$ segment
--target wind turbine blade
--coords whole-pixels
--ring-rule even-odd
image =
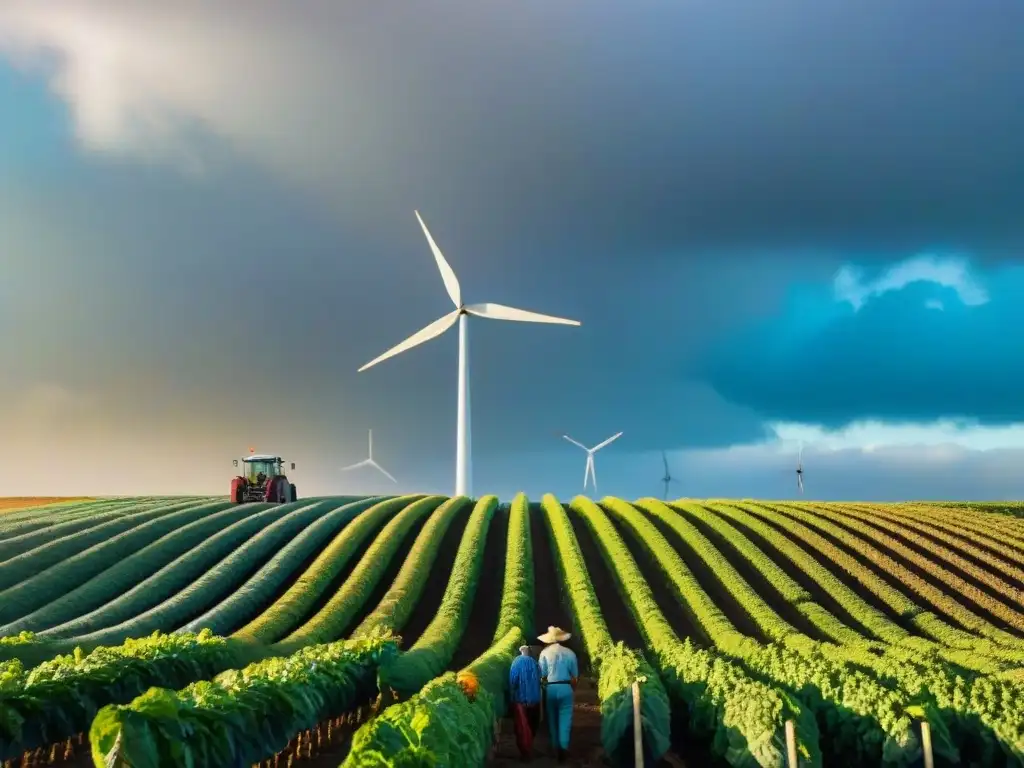
[[[665,470],[666,476],[667,478],[670,474],[670,473],[667,461],[667,456],[665,451],[662,451]]]
[[[341,468],[341,471],[347,471],[360,468],[368,464],[368,460],[364,460],[357,463]]]
[[[561,436],[571,443],[579,447],[585,451],[589,451],[585,446],[566,435]]]
[[[585,466],[584,484],[583,485],[584,491],[586,491],[587,486],[590,474],[593,464],[593,457],[588,454]]]
[[[433,239],[418,210],[415,213],[432,251],[447,291],[456,308],[462,308],[460,284],[452,268],[446,260],[441,251]]]
[[[459,311],[453,311],[438,319],[357,370],[361,372],[385,360],[409,349],[432,339],[442,334],[456,322],[459,315]]]
[[[580,326],[579,321],[543,314],[494,303],[479,303],[466,306],[467,313],[490,319]]]
[[[619,432],[596,446],[590,449],[590,452],[593,453],[597,451],[611,443],[623,434],[623,432]]]
[[[372,462],[373,455],[372,451],[373,447],[372,432],[371,428],[368,432],[368,457]]]
[[[384,475],[394,483],[396,484],[399,482],[381,466],[375,462],[370,462],[370,466],[374,467],[376,469]]]
[[[595,460],[593,454],[590,454],[588,458],[590,464],[591,478],[595,495],[597,491],[596,472]]]

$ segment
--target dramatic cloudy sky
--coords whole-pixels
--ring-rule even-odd
[[[871,499],[1024,497],[1024,45],[1024,5],[1014,0],[721,1],[601,0],[399,3],[327,1],[0,0],[0,434],[10,493],[226,492],[232,459],[251,445],[296,460],[302,494],[388,490],[371,474],[341,475],[336,468],[364,457],[367,428],[374,428],[377,458],[410,490],[451,490],[454,458],[456,333],[358,375],[357,368],[451,307],[413,211],[419,208],[471,301],[495,301],[580,319],[580,329],[479,321],[471,329],[476,491],[574,494],[581,486],[585,455],[558,434],[593,444],[622,429],[625,436],[597,455],[599,491],[633,497],[660,492],[661,450],[668,450],[677,496],[793,496],[796,449],[802,442],[810,497]]]

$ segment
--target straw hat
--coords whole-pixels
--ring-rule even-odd
[[[549,626],[547,632],[538,636],[538,640],[547,644],[564,642],[571,638],[571,634],[555,626]]]

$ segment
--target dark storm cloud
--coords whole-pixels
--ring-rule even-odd
[[[377,231],[398,226],[413,206],[458,230],[448,241],[465,252],[491,251],[499,241],[548,259],[541,247],[587,247],[591,258],[630,264],[641,254],[681,248],[730,246],[844,248],[886,252],[951,245],[999,256],[1023,242],[1019,211],[1024,195],[1024,49],[1017,44],[1024,5],[1000,1],[908,0],[833,4],[807,3],[551,3],[534,0],[505,7],[449,0],[428,13],[416,6],[307,2],[286,12],[266,3],[174,6],[105,1],[89,17],[171,53],[157,61],[124,45],[125,70],[134,54],[147,63],[90,102],[95,77],[66,78],[60,87],[76,104],[81,133],[96,145],[183,157],[182,142],[206,130],[245,157],[254,157],[330,193],[346,221]],[[55,23],[39,8],[11,16],[9,38],[47,43],[84,69],[99,49],[68,33],[70,12]],[[159,71],[178,52],[183,66]],[[151,83],[143,79],[151,69],[162,78]]]
[[[975,419],[984,424],[1024,421],[1024,407],[1019,396],[1019,383],[1024,373],[1024,338],[1016,331],[1024,322],[1024,269],[1008,267],[980,274],[983,283],[959,294],[956,288],[919,280],[868,299],[858,308],[837,300],[832,285],[794,288],[783,314],[755,324],[708,350],[699,366],[722,397],[751,408],[769,419],[818,423],[833,427],[868,418],[901,421],[928,421],[943,418]]]
[[[9,124],[8,155],[0,154],[0,230],[14,265],[5,278],[18,331],[0,342],[19,364],[0,385],[3,393],[48,380],[72,393],[94,393],[113,433],[117,424],[180,432],[211,460],[231,444],[278,442],[282,451],[313,453],[321,477],[360,452],[370,426],[392,468],[418,481],[449,476],[455,436],[455,332],[360,375],[356,368],[451,308],[411,210],[419,207],[471,300],[500,302],[583,320],[577,329],[480,322],[471,327],[474,443],[484,481],[511,456],[573,449],[556,441],[563,431],[589,444],[624,429],[617,452],[760,441],[763,416],[801,411],[773,398],[795,357],[719,361],[711,385],[700,377],[699,352],[780,311],[792,282],[826,283],[843,262],[892,262],[930,246],[964,250],[984,265],[1018,256],[1024,243],[1024,102],[1024,52],[1016,43],[1024,5],[994,2],[732,3],[522,3],[501,6],[446,0],[428,14],[418,7],[357,3],[143,3],[120,0],[40,5],[12,0],[0,9],[0,46],[31,77],[46,77],[59,103],[38,97]],[[66,155],[52,128],[67,121],[80,157]],[[840,420],[890,407],[856,399]],[[856,324],[898,298],[888,293],[860,310]],[[989,407],[967,392],[959,411]]]

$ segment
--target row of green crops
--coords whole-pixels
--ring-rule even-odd
[[[356,615],[373,593],[405,539],[417,523],[429,515],[446,500],[440,496],[429,496],[409,504],[389,522],[384,526],[339,590],[328,600],[324,607],[301,626],[273,646],[277,654],[286,655],[306,645],[333,641],[345,634]]]
[[[377,496],[353,500],[332,499],[338,506],[317,517],[248,579],[218,604],[180,629],[184,631],[197,631],[202,628],[208,628],[217,633],[226,635],[257,615],[286,580],[292,576],[311,555],[319,550],[324,541],[350,524],[369,508],[381,499]]]
[[[145,524],[157,521],[166,516],[196,507],[195,501],[164,505],[143,505],[126,514],[78,532],[56,538],[30,550],[24,551],[0,563],[0,594],[5,598],[0,605],[0,621],[8,622],[19,617],[24,609],[21,599],[25,584],[33,577],[44,572],[54,566],[59,566],[73,558],[84,557],[81,563],[83,570],[93,568],[104,560],[103,553],[113,546],[116,550],[124,539],[117,538],[123,534],[139,536],[135,532],[141,529],[145,532]],[[28,610],[39,606],[29,605]]]
[[[400,765],[470,766],[483,764],[489,747],[495,721],[504,711],[509,667],[518,647],[525,641],[524,629],[531,620],[533,608],[533,575],[528,503],[524,495],[519,494],[510,507],[504,580],[498,626],[492,646],[458,675],[450,672],[432,680],[416,695],[390,707],[360,728],[354,735],[350,752],[344,764],[344,768],[382,768]]]
[[[830,659],[841,659],[870,671],[885,685],[899,691],[905,700],[926,700],[932,706],[922,715],[932,721],[933,729],[940,725],[949,731],[951,740],[968,756],[984,756],[999,752],[1000,748],[993,740],[999,741],[1002,749],[1013,755],[1021,754],[1020,736],[1022,712],[1015,707],[1004,707],[998,702],[1018,698],[1021,693],[1012,684],[991,679],[951,665],[948,659],[953,653],[931,641],[899,635],[899,643],[882,647],[880,652],[872,652],[862,645],[837,646],[826,644],[820,646],[792,637],[784,639],[794,648],[810,658],[824,656]],[[704,546],[680,524],[680,516],[655,500],[642,500],[636,504],[653,516],[666,520],[695,549],[699,550]],[[732,593],[749,588],[727,577],[727,569],[716,564],[716,572]],[[701,514],[691,505],[679,505],[688,514]]]
[[[921,747],[913,723],[928,708],[928,702],[892,689],[852,665],[835,660],[833,644],[818,644],[804,636],[796,636],[803,642],[793,642],[800,652],[778,642],[766,647],[737,631],[704,590],[668,541],[642,512],[620,500],[604,499],[601,504],[627,528],[660,567],[678,600],[688,606],[719,651],[742,661],[759,678],[798,694],[817,716],[827,760],[855,759],[859,763],[905,765],[920,759]],[[743,604],[750,605],[757,595],[728,563],[715,561],[716,575]],[[937,754],[957,758],[942,721],[931,710]],[[639,502],[647,512],[668,519],[679,516],[658,501]],[[709,543],[694,530],[689,538],[696,550],[706,556]]]
[[[596,593],[589,577],[583,555],[565,511],[555,497],[547,494],[542,500],[542,508],[548,532],[552,539],[556,565],[575,624],[580,630],[588,656],[597,673],[598,693],[601,704],[603,747],[615,764],[627,764],[633,749],[633,715],[632,684],[639,681],[641,690],[642,739],[647,761],[656,762],[667,752],[670,744],[670,714],[667,694],[658,675],[641,654],[621,644],[613,644],[611,635],[601,612]]]
[[[426,574],[430,574],[446,533],[458,514],[471,504],[470,498],[460,496],[447,500],[437,508],[420,531],[392,584],[377,605],[351,633],[351,638],[359,638],[386,628],[396,633],[402,629],[411,615],[419,598],[422,594],[427,582]]]
[[[844,519],[845,527],[856,531],[866,538],[851,533],[835,523],[835,514],[819,509],[812,513],[791,506],[786,508],[785,516],[792,520],[799,520],[843,543],[853,551],[857,551],[881,569],[897,577],[899,581],[919,597],[937,608],[973,633],[1011,647],[1021,647],[1020,638],[995,626],[959,601],[955,597],[901,564],[887,553],[891,552],[912,563],[938,581],[963,594],[1011,626],[1024,632],[1024,616],[950,573],[933,560],[922,556],[885,534],[870,530],[850,519]],[[873,540],[882,546],[873,546],[869,540]]]
[[[6,512],[0,519],[0,541],[6,546],[12,539],[35,534],[40,534],[23,540],[44,543],[62,536],[66,525],[79,521],[110,519],[148,508],[189,501],[200,503],[205,497],[140,497],[66,504],[55,507],[33,507],[17,512]],[[32,547],[20,546],[16,553],[23,553]]]
[[[877,526],[881,525],[891,529],[898,524],[900,536],[923,550],[950,564],[954,568],[1006,596],[1013,605],[1024,605],[1024,595],[1018,585],[1024,584],[1024,569],[1018,566],[1019,560],[1024,553],[991,541],[1003,556],[998,556],[962,537],[949,534],[940,526],[932,525],[910,517],[896,515],[886,510],[850,504],[838,505],[820,503],[803,507],[838,512],[845,519],[852,518]]]
[[[18,659],[0,662],[0,760],[11,758],[27,750],[66,739],[87,729],[100,708],[108,704],[129,701],[152,686],[177,687],[247,663],[263,654],[263,649],[249,644],[223,639],[205,630],[197,635],[166,635],[155,633],[150,637],[129,640],[120,646],[98,648],[87,654],[81,652],[60,656],[27,670]]]
[[[388,669],[382,684],[392,688],[404,699],[412,695],[434,678],[442,674],[454,655],[468,623],[483,563],[487,533],[498,504],[497,496],[485,496],[477,502],[464,530],[448,582],[437,613],[414,645],[405,652]]]
[[[694,739],[707,745],[714,756],[734,766],[746,767],[779,768],[785,764],[785,721],[794,720],[799,754],[804,765],[817,766],[821,764],[817,725],[813,717],[797,698],[751,675],[740,665],[709,650],[696,648],[689,639],[680,641],[662,612],[647,582],[624,542],[604,512],[588,498],[576,497],[569,507],[584,519],[605,555],[626,602],[647,642],[662,678],[673,700],[688,712],[689,732]],[[561,524],[567,535],[573,532],[567,517]]]
[[[275,657],[217,675],[213,680],[196,682],[177,692],[154,687],[127,705],[105,707],[97,715],[89,732],[95,766],[126,765],[136,768],[175,768],[182,765],[212,768],[244,768],[280,753],[296,735],[328,719],[336,718],[372,701],[378,696],[377,673],[397,656],[397,641],[388,634],[370,635],[362,639],[306,647],[286,658]]]
[[[188,619],[231,594],[256,562],[266,559],[312,522],[336,505],[334,500],[306,501],[277,505],[263,505],[264,509],[230,526],[200,546],[189,551],[116,600],[106,604],[101,609],[73,622],[88,621],[103,627],[74,637],[77,641],[116,644],[127,638],[179,626]],[[122,619],[117,623],[109,623],[114,614]],[[221,553],[219,559],[210,560],[214,551]],[[242,532],[249,530],[247,538]]]
[[[228,564],[224,561],[249,542],[258,539],[272,524],[296,509],[310,506],[307,501],[294,505],[245,504],[237,508],[245,513],[236,519],[229,509],[220,514],[229,514],[224,526],[212,533],[201,527],[199,532],[207,534],[194,545],[195,525],[202,525],[203,521],[185,526],[176,532],[192,545],[181,548],[181,540],[172,534],[153,543],[156,553],[150,550],[157,562],[164,561],[164,547],[176,551],[170,560],[116,595],[94,608],[38,633],[41,639],[72,639],[79,643],[116,644],[128,636],[138,636],[154,630],[163,630],[174,626],[172,621],[162,622],[162,617],[174,618],[161,612],[162,604],[177,599],[188,601],[189,595],[179,597],[180,593],[192,587],[191,595],[202,589],[196,585],[221,563],[221,575]],[[96,601],[95,592],[103,592],[106,575],[118,582],[130,575],[115,565],[99,575],[96,580],[82,585],[84,593],[77,590],[68,595],[83,605]]]
[[[26,630],[38,632],[58,627],[65,623],[86,615],[127,592],[141,581],[234,522],[251,515],[255,510],[255,505],[235,505],[217,504],[210,507],[197,520],[174,520],[175,527],[152,542],[128,553],[117,551],[115,562],[91,578],[70,580],[65,571],[62,575],[56,567],[40,575],[64,587],[60,596],[14,622],[0,628],[0,632],[8,633]],[[71,636],[59,632],[51,632],[47,637]],[[66,589],[69,583],[75,584],[74,588]]]
[[[270,606],[254,619],[237,631],[232,636],[267,643],[275,642],[292,630],[296,628],[337,577],[358,553],[360,546],[382,526],[408,505],[420,499],[420,496],[401,496],[378,502],[361,514],[336,535],[300,577]]]
[[[773,646],[763,651],[725,627],[718,627],[714,642],[727,652],[744,660],[751,668],[760,669],[791,686],[807,685],[811,691],[829,689],[848,698],[836,700],[835,706],[886,723],[908,728],[907,720],[925,718],[931,723],[937,757],[953,757],[959,748],[962,760],[976,759],[986,762],[1003,753],[1019,760],[1024,751],[1021,735],[1024,731],[1024,709],[1002,704],[1020,699],[1022,691],[1016,683],[954,667],[946,657],[953,655],[932,641],[896,634],[897,644],[867,648],[864,643],[839,646],[827,643],[816,643],[798,634],[783,637],[784,648]],[[674,511],[652,498],[635,503],[653,517],[663,520],[712,566],[721,582],[743,603],[743,592],[751,588],[727,565],[707,554],[708,543]],[[670,553],[661,552],[662,567],[675,574],[678,560]],[[629,515],[630,506],[623,502],[607,500],[608,508]],[[714,509],[748,522],[735,510],[723,505],[711,505]],[[687,515],[702,513],[691,504],[679,504]],[[889,734],[898,741],[906,738],[896,731]],[[842,600],[841,589],[830,593]],[[887,693],[871,693],[881,686]],[[858,705],[844,704],[840,701],[855,701]],[[894,715],[902,711],[906,715],[894,719]],[[781,545],[791,546],[783,539]]]
[[[762,535],[806,572],[821,583],[859,621],[883,615],[845,585],[833,592],[834,585],[843,584],[791,539],[797,539],[855,578],[865,589],[899,616],[903,617],[922,633],[942,645],[969,651],[982,661],[981,671],[988,670],[993,660],[1002,660],[1018,666],[1024,662],[1024,656],[1020,651],[987,638],[982,638],[951,625],[932,612],[924,610],[892,585],[843,549],[796,520],[761,505],[744,502],[741,510],[738,506],[721,504],[711,505],[714,511],[738,521]],[[886,618],[883,622],[873,622],[868,629],[887,642],[918,645],[919,638],[913,638]],[[864,551],[860,553],[869,559],[874,552],[877,567],[894,568],[891,572],[902,580],[908,571],[876,551]],[[780,537],[771,525],[781,525],[789,537]]]

